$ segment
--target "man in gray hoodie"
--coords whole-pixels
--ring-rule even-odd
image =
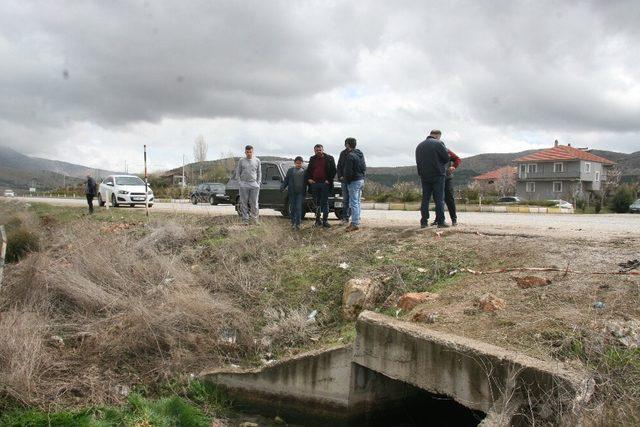
[[[249,225],[249,218],[250,216],[257,225],[259,221],[259,209],[258,205],[261,177],[261,166],[260,159],[253,156],[253,148],[250,144],[245,147],[245,158],[239,159],[236,169],[235,174],[239,182],[239,188],[240,204],[243,222],[245,225]]]

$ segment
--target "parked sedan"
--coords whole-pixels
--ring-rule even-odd
[[[145,182],[137,176],[133,175],[111,175],[104,179],[99,186],[98,201],[100,206],[105,206],[109,200],[112,206],[117,207],[122,204],[127,204],[133,207],[137,204],[142,205],[148,204],[149,207],[153,206],[154,198],[153,192],[148,185],[145,188]]]
[[[636,199],[634,203],[630,205],[629,211],[632,213],[640,213],[640,199]]]
[[[568,209],[572,209],[573,207],[574,206],[570,203],[566,201],[559,199],[553,199],[555,200],[550,200],[548,201],[554,203],[554,207],[556,207]]]
[[[190,192],[189,198],[194,205],[200,202],[207,202],[212,205],[216,205],[220,203],[229,203],[229,197],[225,195],[225,185],[221,183],[200,183],[194,190]]]
[[[496,202],[499,204],[517,204],[522,202],[522,201],[519,197],[515,196],[505,196],[507,197],[502,197]]]
[[[15,194],[13,190],[7,189],[5,190],[4,191],[4,197],[15,197]]]

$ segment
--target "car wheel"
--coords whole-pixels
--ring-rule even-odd
[[[135,207],[135,204],[132,203],[128,206],[132,207]]]
[[[209,201],[211,205],[216,205],[218,204],[217,200],[214,196],[210,196],[210,197]]]
[[[288,196],[285,196],[284,201],[284,205],[280,211],[283,217],[287,218],[291,218],[291,212]]]
[[[148,205],[149,208],[153,207],[153,204],[151,203],[149,204]]]
[[[337,218],[341,220],[342,218],[343,213],[343,209],[341,208],[337,208],[339,209],[334,209],[334,213]]]
[[[118,207],[119,205],[116,200],[116,198],[114,194],[112,194],[111,199],[111,203],[112,207]]]
[[[196,196],[194,195],[192,196],[191,197],[191,202],[193,205],[197,205],[198,201]]]
[[[100,207],[104,207],[106,204],[106,202],[102,200],[101,194],[99,192],[98,198],[98,202]]]

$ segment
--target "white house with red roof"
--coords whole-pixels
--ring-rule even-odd
[[[517,166],[517,171],[516,195],[525,200],[542,200],[563,199],[572,201],[577,197],[586,197],[593,192],[601,191],[602,182],[606,180],[608,171],[615,163],[607,159],[593,154],[584,149],[576,148],[570,145],[560,145],[556,139],[554,147],[546,149],[515,159]]]

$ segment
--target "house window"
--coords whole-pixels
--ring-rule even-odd
[[[586,173],[590,173],[591,171],[591,163],[587,163],[589,162],[585,163],[585,171]]]
[[[527,193],[531,193],[535,192],[535,182],[527,182],[526,185],[526,191]]]
[[[596,182],[600,181],[600,173],[601,172],[597,171],[595,173],[595,180]]]
[[[557,181],[553,182],[553,192],[562,192],[562,182],[560,181]]]
[[[528,173],[537,173],[537,164],[528,164]]]
[[[527,165],[525,164],[521,164],[520,167],[520,178],[524,178],[526,175],[526,169]]]
[[[561,163],[554,163],[554,172],[556,173],[560,173],[564,172],[564,163],[560,162]]]

